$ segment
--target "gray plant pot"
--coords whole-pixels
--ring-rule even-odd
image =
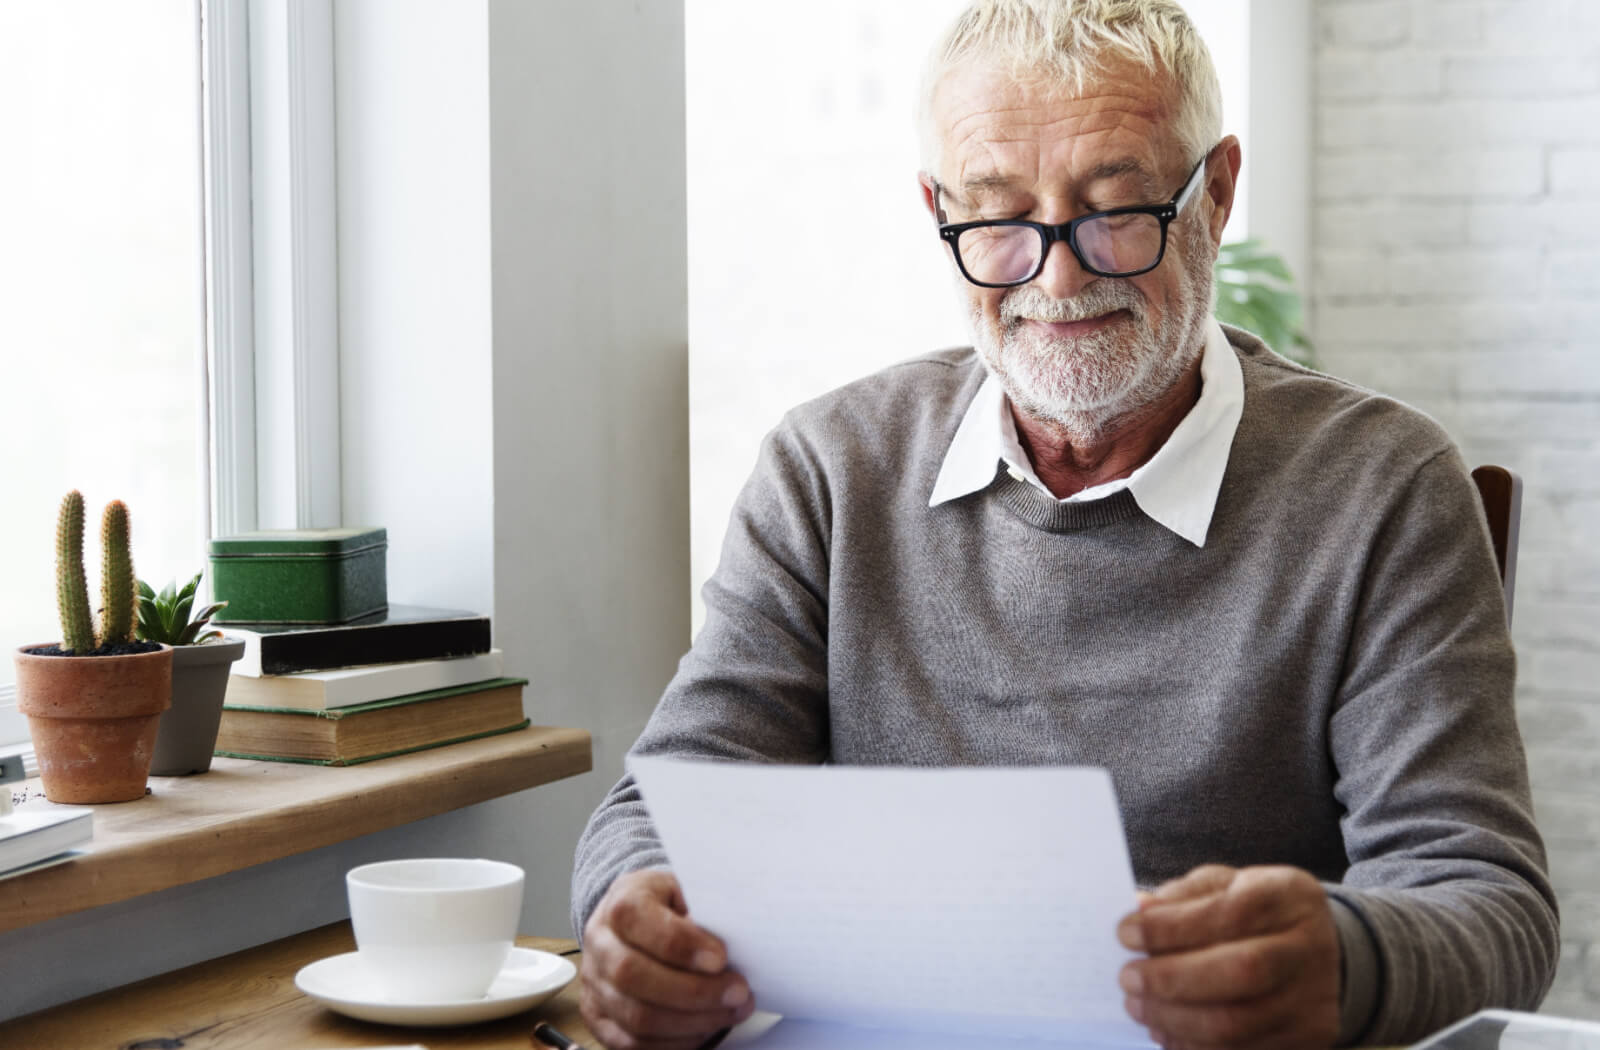
[[[217,643],[173,647],[172,705],[161,717],[150,771],[151,775],[173,776],[204,772],[209,769],[218,732],[231,664],[242,656],[245,646],[244,640],[226,639]]]

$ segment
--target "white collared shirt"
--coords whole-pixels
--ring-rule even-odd
[[[1243,407],[1243,378],[1238,359],[1220,326],[1214,319],[1209,325],[1200,367],[1201,389],[1198,401],[1153,456],[1127,477],[1080,491],[1060,502],[1096,501],[1127,487],[1144,514],[1198,547],[1204,544]],[[928,506],[932,507],[987,488],[994,481],[997,462],[1004,461],[1013,477],[1026,481],[1055,498],[1037,476],[1021,446],[1006,394],[992,373],[986,377],[961,422],[945,458]]]

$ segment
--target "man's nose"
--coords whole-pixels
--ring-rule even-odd
[[[1073,298],[1089,283],[1097,279],[1095,275],[1085,270],[1066,241],[1060,240],[1049,245],[1042,270],[1032,282],[1043,292],[1058,300]]]

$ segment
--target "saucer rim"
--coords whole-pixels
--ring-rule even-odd
[[[307,987],[306,976],[315,968],[331,972],[339,962],[359,956],[358,951],[336,953],[306,964],[296,971],[293,984],[303,994],[339,1012],[342,1005],[366,1011],[376,1010],[396,1014],[396,1024],[425,1024],[421,1017],[446,1012],[475,1013],[509,1007],[513,1004],[527,1002],[521,1009],[528,1009],[559,992],[577,976],[577,966],[567,957],[537,949],[513,946],[495,980],[510,971],[528,967],[531,956],[547,963],[554,962],[549,974],[527,989],[508,995],[486,994],[481,998],[399,1003],[385,999],[358,997]],[[490,1017],[476,1017],[446,1023],[470,1023]],[[508,1016],[519,1009],[506,1009],[500,1016]],[[419,1019],[408,1019],[400,1015],[419,1014]],[[318,975],[312,973],[309,978],[314,982]],[[525,961],[515,962],[520,954]],[[368,1021],[372,1017],[357,1017]]]

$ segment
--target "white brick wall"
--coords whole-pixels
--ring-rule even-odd
[[[1515,632],[1520,659],[1519,712],[1529,750],[1536,802],[1563,908],[1563,962],[1547,1011],[1600,1018],[1600,0],[1317,0],[1315,195],[1312,329],[1324,369],[1414,402],[1437,417],[1459,440],[1469,462],[1500,462],[1523,473],[1526,487]]]

